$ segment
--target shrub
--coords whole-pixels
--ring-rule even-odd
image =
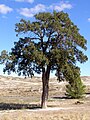
[[[75,81],[71,83],[73,84],[70,84],[66,85],[66,96],[68,96],[70,98],[78,99],[84,97],[85,93],[84,95],[85,91],[85,85],[83,85],[83,83],[80,78],[79,76],[78,78],[74,80]]]

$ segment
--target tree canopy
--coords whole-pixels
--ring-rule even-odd
[[[40,13],[35,15],[35,21],[32,22],[21,19],[21,21],[14,26],[16,26],[15,31],[17,32],[17,36],[20,35],[19,41],[14,43],[14,46],[9,54],[9,58],[6,63],[4,70],[4,72],[8,72],[9,73],[12,71],[18,73],[18,75],[31,76],[31,78],[34,74],[34,72],[40,74],[42,74],[43,90],[42,97],[42,106],[45,106],[45,101],[48,97],[48,85],[50,73],[52,71],[56,71],[56,75],[59,81],[62,80],[66,80],[70,82],[72,82],[72,78],[76,78],[76,75],[80,76],[80,70],[76,63],[78,62],[83,63],[87,61],[87,57],[83,52],[83,50],[87,50],[86,43],[87,45],[87,40],[79,33],[79,29],[77,27],[70,19],[67,13],[54,11],[53,13],[46,12]],[[75,75],[74,72],[79,73]]]

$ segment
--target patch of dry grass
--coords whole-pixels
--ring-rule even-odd
[[[90,120],[90,97],[80,100],[77,102],[78,100],[71,99],[67,99],[64,97],[63,96],[65,92],[65,84],[67,83],[59,83],[54,79],[50,80],[49,98],[48,103],[48,107],[54,108],[55,107],[59,107],[66,108],[73,107],[73,109],[63,110],[47,111],[32,111],[26,109],[30,109],[30,105],[36,105],[40,103],[40,99],[42,90],[41,84],[41,80],[40,78],[26,79],[20,78],[6,77],[0,76],[0,109],[2,106],[2,108],[7,107],[7,106],[11,108],[11,111],[9,108],[9,110],[5,108],[4,111],[1,108],[0,114],[0,120]],[[89,92],[90,90],[90,86],[87,87],[87,92]],[[89,78],[84,81],[85,82],[87,83]],[[20,107],[20,109],[16,110],[15,109],[15,108]],[[29,107],[27,106],[28,104],[29,106]],[[13,112],[12,110],[13,108]]]
[[[90,112],[86,111],[88,112],[84,111],[83,112],[77,111],[78,112],[74,111],[75,112],[69,111],[61,111],[63,110],[59,111],[53,111],[55,112],[51,111],[45,112],[47,111],[43,112],[45,111],[41,112],[33,112],[25,111],[25,110],[21,112],[15,112],[11,113],[3,114],[3,116],[0,116],[0,120],[90,120]]]

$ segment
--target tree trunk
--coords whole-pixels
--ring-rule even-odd
[[[49,83],[49,79],[50,71],[50,67],[48,65],[46,70],[45,72],[45,68],[43,69],[42,76],[42,83],[43,89],[42,94],[41,107],[43,108],[47,108],[47,103],[48,97]]]
[[[44,79],[42,79],[43,88],[42,95],[41,107],[43,108],[47,108],[47,104],[48,96],[48,87],[49,89],[48,84],[48,82],[45,77]]]

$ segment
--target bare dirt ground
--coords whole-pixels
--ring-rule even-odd
[[[42,90],[41,78],[37,77],[31,78],[33,79],[27,78],[28,79],[14,77],[10,77],[0,76],[0,120],[90,120],[90,77],[86,76],[83,76],[82,79],[84,83],[87,87],[86,88],[86,97],[82,99],[76,100],[78,99],[67,99],[65,95],[65,85],[68,83],[62,82],[59,83],[55,78],[50,79],[49,92],[48,108],[46,109],[40,109],[40,102]]]

